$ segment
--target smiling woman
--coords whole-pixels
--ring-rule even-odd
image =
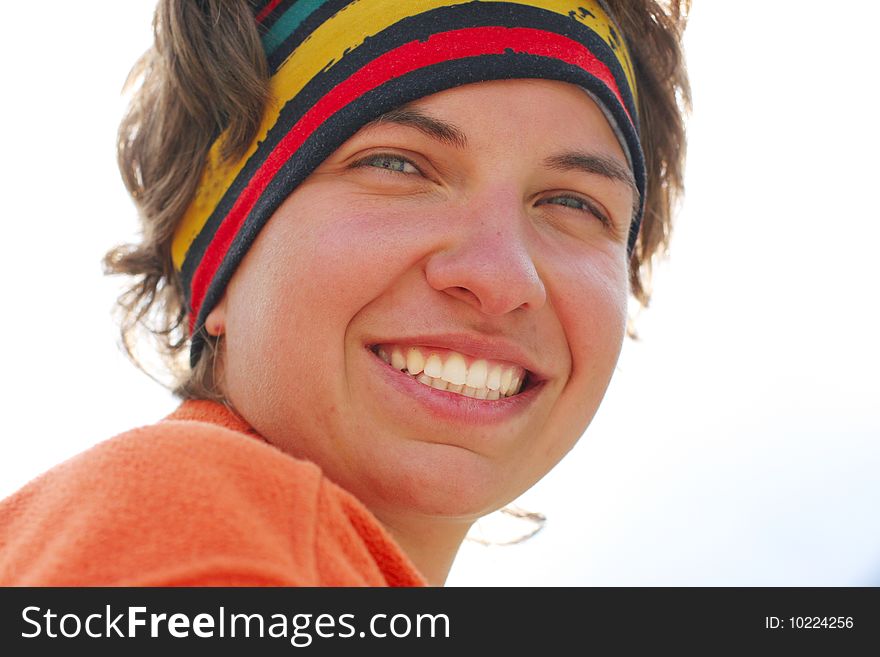
[[[111,251],[107,268],[135,278],[124,298],[123,334],[132,352],[143,327],[159,342],[184,403],[168,419],[101,444],[28,485],[0,506],[0,582],[19,584],[292,584],[315,585],[443,584],[467,530],[477,519],[509,503],[551,470],[583,434],[603,398],[621,350],[629,293],[644,302],[651,259],[668,237],[671,204],[679,188],[684,144],[680,102],[688,99],[679,45],[683,6],[663,9],[653,2],[614,3],[555,0],[480,1],[164,2],[156,9],[156,44],[135,71],[141,84],[120,131],[120,166],[144,223],[144,242]],[[114,473],[95,486],[93,472]]]

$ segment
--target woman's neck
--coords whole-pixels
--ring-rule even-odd
[[[381,523],[431,586],[443,586],[462,543],[472,524],[471,520],[426,518],[407,519],[378,517]]]

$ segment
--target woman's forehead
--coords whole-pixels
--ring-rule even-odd
[[[372,132],[378,127],[390,125],[410,127],[448,145],[461,149],[479,143],[481,137],[503,135],[509,138],[501,146],[514,143],[514,139],[524,142],[531,138],[550,150],[577,145],[600,149],[627,164],[625,152],[611,121],[585,90],[575,85],[559,81],[531,79],[513,79],[473,83],[441,91],[415,100],[388,112],[366,125],[355,137]]]

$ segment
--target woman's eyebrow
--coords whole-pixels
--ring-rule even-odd
[[[545,158],[543,163],[545,167],[563,171],[576,170],[591,174],[596,174],[617,182],[621,182],[629,187],[635,198],[637,204],[639,199],[639,193],[631,170],[613,158],[606,155],[581,151],[569,151]]]
[[[437,140],[460,149],[467,148],[467,138],[463,131],[455,125],[428,115],[417,109],[404,106],[389,111],[368,124],[394,123],[412,127]]]

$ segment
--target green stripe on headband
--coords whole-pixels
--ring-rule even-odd
[[[325,4],[328,0],[300,0],[295,3],[282,14],[262,37],[263,48],[269,58],[289,35],[293,33],[311,13]]]

